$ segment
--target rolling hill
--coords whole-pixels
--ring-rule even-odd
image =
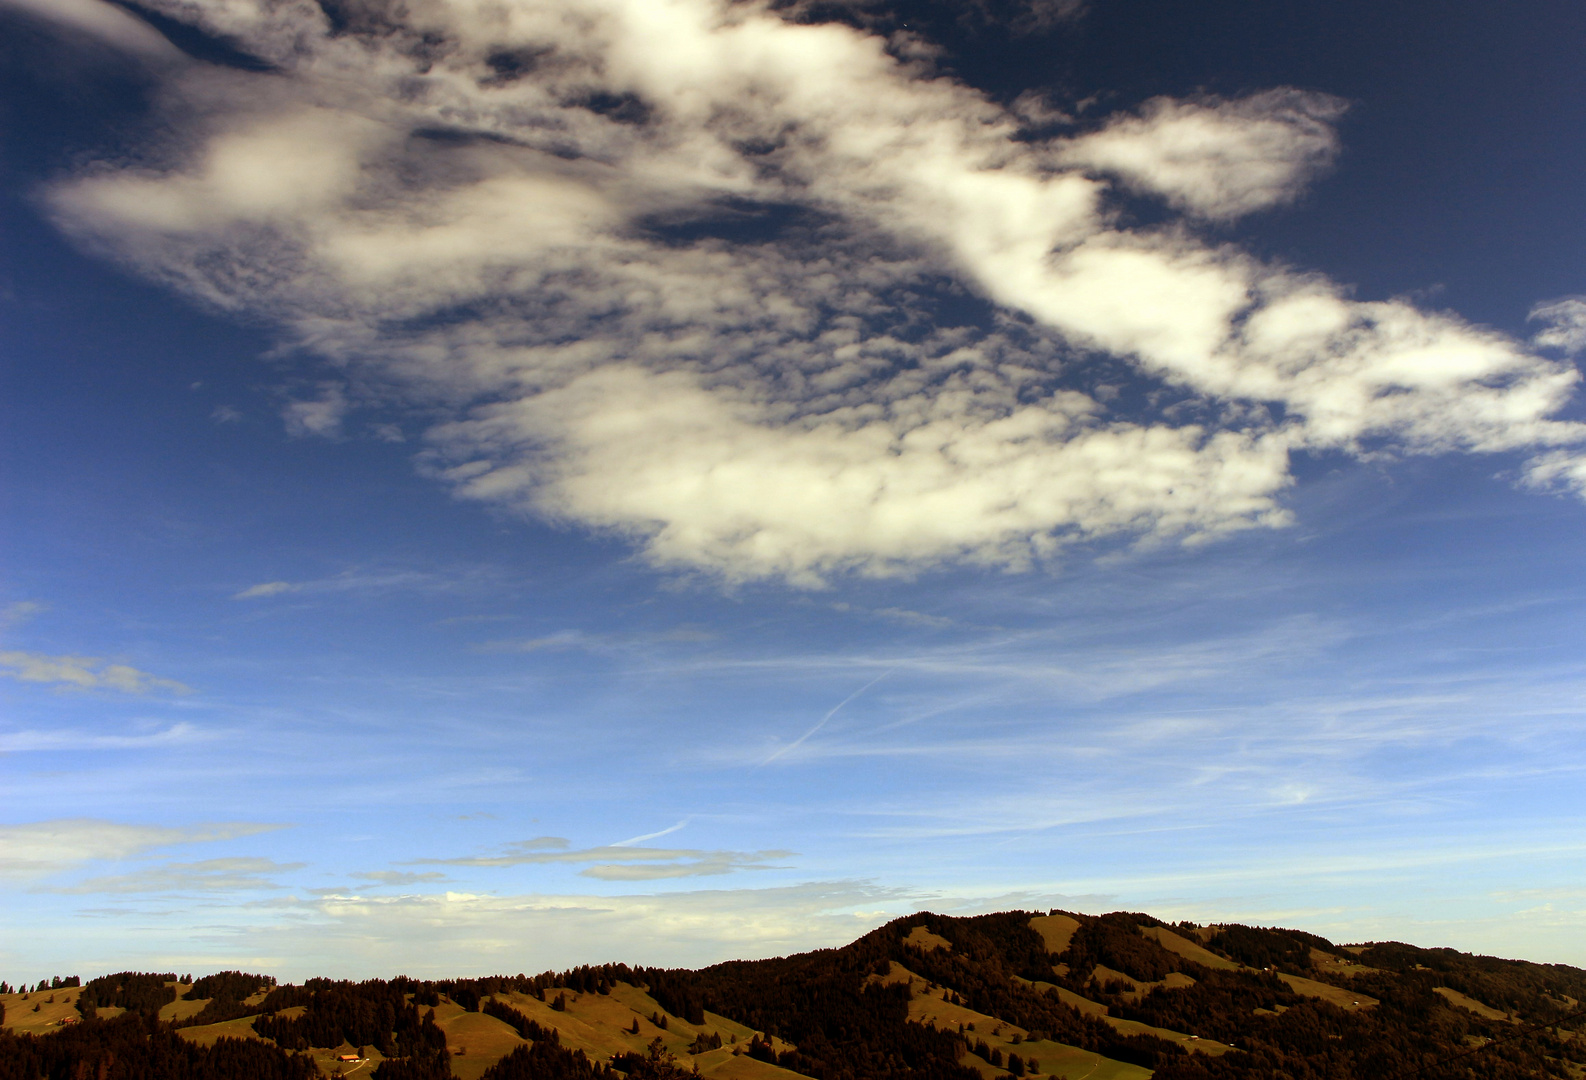
[[[603,965],[553,973],[435,981],[318,979],[282,986],[267,976],[228,971],[200,978],[127,972],[0,995],[0,1077],[18,1080],[94,1077],[98,1080],[299,1080],[340,1075],[390,1080],[922,1080],[1211,1080],[1266,1077],[1391,1080],[1442,1076],[1586,1080],[1586,970],[1388,943],[1340,946],[1301,931],[1241,926],[1170,925],[1140,913],[1089,916],[1052,910],[955,918],[923,913],[895,921],[842,948],[686,970]]]

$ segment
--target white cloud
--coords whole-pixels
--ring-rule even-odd
[[[1194,219],[1225,219],[1291,199],[1336,153],[1337,100],[1282,88],[1236,100],[1156,101],[1083,135],[1025,140],[1019,116],[852,26],[791,24],[762,6],[713,0],[621,0],[506,7],[421,0],[336,34],[316,6],[236,0],[155,0],[156,9],[228,37],[278,68],[269,74],[184,67],[166,88],[175,141],[141,160],[87,172],[51,190],[55,219],[78,240],[217,307],[274,318],[291,346],[317,352],[349,375],[286,409],[294,434],[336,436],[356,387],[448,414],[429,431],[425,467],[466,496],[629,537],[659,566],[816,585],[833,573],[901,574],[950,560],[1022,568],[1078,542],[1114,537],[1198,540],[1283,523],[1292,451],[1535,454],[1530,476],[1573,477],[1586,427],[1552,419],[1574,393],[1578,372],[1501,335],[1397,301],[1356,302],[1346,287],[1198,239]],[[1190,223],[1143,233],[1119,227],[1108,184],[1094,172],[1164,196]],[[1169,413],[1111,411],[1103,393],[1124,371],[1183,398]],[[945,280],[998,306],[990,327],[944,325],[937,302]],[[722,217],[748,227],[749,240],[711,238]]]
[[[952,558],[1023,566],[1057,551],[1056,526],[1083,534],[1212,535],[1286,518],[1274,497],[1288,484],[1286,440],[1182,427],[1092,424],[1093,404],[1079,395],[1055,395],[1042,403],[986,414],[951,395],[778,425],[765,409],[704,388],[694,376],[612,365],[535,398],[490,410],[435,432],[444,448],[493,449],[500,463],[449,473],[464,496],[529,502],[558,517],[632,533],[656,563],[684,568],[706,564],[736,579],[777,576],[814,585],[822,573],[850,568],[881,575]],[[514,442],[532,431],[554,449],[547,460],[526,461]]]
[[[124,664],[111,663],[99,658],[76,656],[56,656],[20,651],[0,651],[0,674],[20,681],[42,683],[88,690],[113,690],[126,693],[145,694],[157,691],[191,693],[191,688],[177,681],[156,676]]]
[[[1586,458],[1564,451],[1558,451],[1538,456],[1529,462],[1523,474],[1526,485],[1538,490],[1586,493]]]
[[[284,407],[282,414],[288,433],[298,437],[316,436],[326,438],[334,438],[340,435],[342,422],[349,407],[344,392],[337,383],[321,384],[319,396],[315,399],[292,401]],[[313,183],[312,179],[289,178],[284,183],[291,184],[302,182]],[[277,190],[272,183],[269,190]]]
[[[124,824],[96,819],[79,818],[0,826],[0,878],[37,878],[66,871],[94,861],[123,860],[169,846],[227,840],[275,830],[281,826],[250,823],[225,823],[174,828],[158,826]]]
[[[1586,349],[1586,297],[1574,296],[1560,299],[1537,305],[1530,313],[1530,320],[1545,322],[1548,327],[1534,335],[1533,342],[1542,347],[1559,349],[1572,356]]]
[[[1228,220],[1295,199],[1313,175],[1332,164],[1340,145],[1333,125],[1345,110],[1345,102],[1328,95],[1283,88],[1231,100],[1180,101],[1168,98],[1151,99],[1136,116],[1116,117],[1099,130],[1058,146],[1059,161],[1118,176],[1137,189],[1163,196],[1172,205],[1210,219]]]
[[[251,585],[233,594],[234,600],[254,600],[292,594],[319,596],[339,594],[377,594],[398,591],[411,591],[425,593],[464,593],[483,590],[499,590],[502,583],[492,567],[464,565],[440,571],[407,569],[397,566],[352,568],[329,577],[300,581],[274,580]]]
[[[250,586],[233,595],[233,599],[243,600],[265,598],[298,591],[303,587],[299,584],[281,580],[277,580]]]

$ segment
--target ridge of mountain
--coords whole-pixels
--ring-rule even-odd
[[[428,981],[405,978],[278,985],[267,976],[228,971],[200,978],[129,972],[0,994],[0,1077],[30,1080],[93,1076],[106,1080],[202,1080],[238,1077],[289,1080],[359,1074],[379,1080],[919,1080],[1213,1080],[1287,1076],[1296,1080],[1433,1076],[1586,1080],[1586,971],[1564,965],[1530,963],[1387,942],[1340,946],[1304,931],[1230,925],[1169,924],[1142,913],[1081,914],[1053,910],[958,917],[921,913],[898,919],[842,947],[762,960],[730,961],[695,970],[585,966],[558,973]]]

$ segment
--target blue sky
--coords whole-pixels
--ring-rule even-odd
[[[1298,926],[1343,941],[1387,938],[1586,965],[1581,534],[1586,446],[1575,356],[1586,344],[1582,14],[1575,6],[1150,4],[810,5],[578,3],[282,4],[4,0],[0,308],[5,478],[0,515],[0,973],[13,980],[126,968],[358,975],[513,972],[605,960],[682,965],[836,944],[900,913],[1056,906]]]

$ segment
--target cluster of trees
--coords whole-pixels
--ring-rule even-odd
[[[412,1033],[425,1025],[427,1017],[420,1014],[419,1006],[407,1000],[403,982],[374,980],[357,983],[315,979],[301,987],[280,987],[268,994],[261,1007],[271,1010],[253,1021],[254,1031],[288,1049],[333,1048],[345,1042],[353,1046],[374,1046],[386,1057],[406,1056],[401,1047],[412,1041]],[[304,1011],[296,1016],[285,1016],[280,1010],[305,1005]],[[427,1033],[421,1042],[431,1039]]]
[[[276,987],[276,979],[270,976],[227,970],[194,980],[189,976],[184,977],[183,981],[192,985],[184,997],[191,1000],[243,1000],[261,991],[267,991]]]
[[[629,1080],[698,1080],[698,1072],[681,1069],[672,1053],[666,1048],[663,1040],[658,1036],[649,1043],[646,1054],[626,1053],[612,1057],[611,1068],[617,1072],[625,1074]]]
[[[170,1028],[139,1012],[130,1012],[114,1019],[82,1023],[45,1035],[0,1033],[0,1075],[12,1080],[74,1080],[78,1078],[103,1078],[109,1080],[262,1080],[317,1080],[319,1073],[311,1058],[287,1053],[274,1045],[256,1040],[222,1038],[209,1048],[185,1041]]]
[[[482,1080],[622,1080],[613,1068],[594,1065],[582,1051],[570,1051],[549,1040],[537,1041],[529,1045],[517,1047],[484,1072]]]
[[[123,972],[92,979],[84,985],[77,1002],[77,1009],[85,1019],[92,1019],[99,1008],[118,1007],[139,1014],[150,1020],[156,1019],[161,1008],[176,1000],[176,974],[170,973]]]
[[[19,988],[13,988],[8,982],[0,981],[0,994],[27,993],[77,987],[81,985],[80,976],[61,977],[57,975],[50,979],[41,979],[36,986],[31,987],[25,982],[20,984]]]
[[[1312,948],[1329,951],[1335,948],[1327,939],[1297,931],[1284,931],[1233,924],[1220,928],[1207,944],[1209,948],[1236,962],[1259,969],[1271,967],[1293,973],[1309,975],[1313,967],[1310,953]]]
[[[675,977],[673,973],[663,969],[647,968],[636,973],[650,994],[667,1013],[681,1018],[691,1025],[704,1024],[704,1001],[691,980],[685,977]],[[664,1028],[664,1022],[657,1025]]]
[[[192,981],[190,976],[183,980],[192,984],[184,998],[188,1000],[206,1000],[204,1008],[191,1017],[179,1022],[179,1026],[194,1026],[218,1023],[250,1015],[254,1011],[246,1004],[246,1000],[262,991],[272,990],[276,985],[276,980],[270,976],[228,970]]]
[[[374,1080],[445,1080],[452,1075],[449,1053],[445,1034],[434,1021],[434,1011],[430,1008],[418,1023],[401,1025],[396,1029],[396,1055],[382,1062],[373,1073]]]
[[[559,1033],[556,1029],[544,1027],[518,1010],[498,1000],[492,999],[484,1003],[482,1010],[485,1014],[503,1021],[515,1030],[521,1038],[535,1042],[545,1042],[551,1045],[559,1045],[560,1041]]]
[[[1082,979],[1099,964],[1142,982],[1159,982],[1172,972],[1183,972],[1197,978],[1205,968],[1169,951],[1140,932],[1142,926],[1162,925],[1147,915],[1119,912],[1093,918],[1083,923],[1076,931],[1061,960],[1069,965],[1070,974]]]
[[[709,1037],[702,1032],[696,1034],[696,1038],[687,1051],[691,1054],[699,1054],[722,1048],[722,1040],[719,1032],[712,1032]],[[636,1021],[634,1027],[638,1028]]]

